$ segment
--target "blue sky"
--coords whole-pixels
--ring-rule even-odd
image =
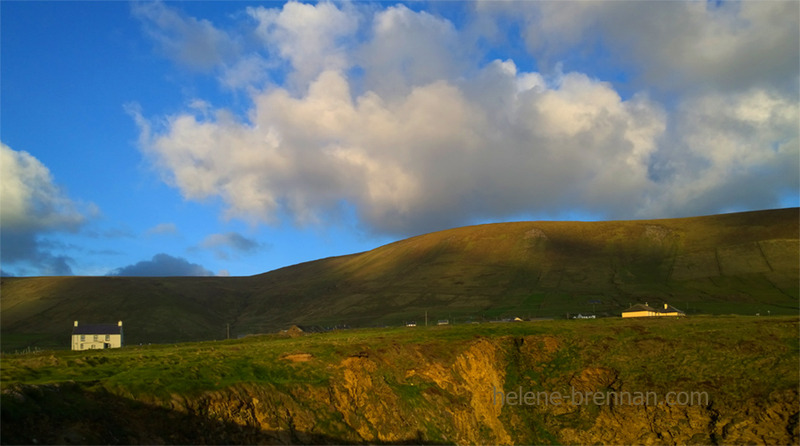
[[[475,223],[539,219],[619,219],[675,217],[792,206],[800,201],[798,30],[800,2],[411,2],[261,3],[199,2],[0,2],[0,131],[2,171],[0,268],[5,275],[252,275],[304,261],[367,250],[412,235]]]

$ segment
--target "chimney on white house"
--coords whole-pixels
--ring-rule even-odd
[[[118,322],[118,326],[121,327],[122,327],[123,324],[121,320],[119,321]]]
[[[74,327],[78,327],[78,322],[76,319],[74,322]]]
[[[664,308],[665,310],[668,309],[668,305],[665,303],[664,304]]]

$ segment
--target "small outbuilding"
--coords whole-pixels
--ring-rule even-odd
[[[119,348],[123,346],[123,324],[121,320],[116,324],[89,324],[79,325],[79,321],[74,321],[71,346],[71,350],[87,350],[96,349]]]
[[[684,312],[672,306],[665,303],[663,304],[663,308],[653,308],[646,303],[644,304],[636,304],[625,310],[621,313],[623,318],[638,317],[652,317],[671,316],[675,317],[680,316],[685,316]]]

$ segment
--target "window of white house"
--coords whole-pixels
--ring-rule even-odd
[[[81,335],[80,338],[80,339],[83,343],[85,340],[86,335],[85,337],[85,335]]]
[[[110,341],[110,335],[105,335],[105,341],[108,342]]]
[[[99,336],[98,335],[94,335],[94,339],[92,340],[97,341],[99,340]]]

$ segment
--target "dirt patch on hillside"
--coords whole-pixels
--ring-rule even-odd
[[[309,353],[295,353],[291,354],[287,354],[280,357],[280,359],[292,362],[305,362],[309,361],[313,359],[313,355]]]

